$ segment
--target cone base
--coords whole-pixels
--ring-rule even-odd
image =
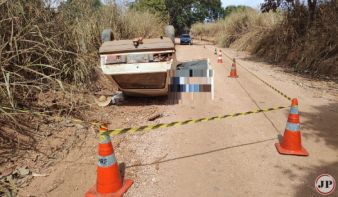
[[[224,62],[219,62],[219,61],[216,63],[222,63]]]
[[[281,147],[280,143],[275,143],[275,145],[277,149],[280,154],[293,155],[308,156],[309,154],[303,146],[302,149],[299,151],[293,151],[287,150]]]
[[[233,78],[238,78],[240,76],[227,76]]]
[[[121,188],[116,192],[109,194],[101,194],[97,193],[96,188],[96,183],[85,195],[85,197],[121,197],[129,188],[132,185],[133,181],[134,180],[129,179],[123,179],[123,184]]]

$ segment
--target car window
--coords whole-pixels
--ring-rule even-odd
[[[182,35],[181,37],[187,38],[191,37],[188,35]]]

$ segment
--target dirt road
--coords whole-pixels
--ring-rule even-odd
[[[322,174],[331,174],[338,182],[338,113],[329,109],[337,110],[337,96],[331,96],[320,90],[306,88],[303,79],[298,78],[260,62],[255,62],[250,55],[229,49],[221,49],[229,56],[237,59],[240,64],[276,88],[292,98],[298,98],[299,104],[302,140],[303,145],[310,154],[308,157],[280,155],[275,148],[275,143],[281,141],[285,129],[289,108],[280,110],[169,128],[120,135],[111,137],[116,154],[123,176],[133,179],[134,183],[124,196],[189,196],[291,196],[295,197],[312,196],[321,196],[315,189],[315,179]],[[241,67],[237,66],[238,79],[228,78],[232,62],[223,55],[223,64],[217,63],[217,57],[214,53],[215,46],[207,44],[205,49],[202,42],[195,41],[194,45],[177,46],[178,57],[180,61],[203,58],[209,58],[215,71],[214,81],[215,85],[214,100],[210,105],[191,105],[187,104],[167,105],[163,102],[152,101],[146,106],[156,106],[158,111],[168,115],[158,120],[162,122],[178,121],[223,115],[260,109],[290,105],[291,102],[260,81]],[[27,189],[27,193],[38,196],[82,196],[95,184],[96,178],[97,152],[97,138],[93,137],[86,138],[83,148],[72,152],[59,164],[52,167],[49,177],[34,180]],[[338,196],[337,188],[331,196]],[[108,117],[111,122],[117,121],[112,117]],[[142,106],[129,106],[136,108]],[[94,151],[89,151],[92,146]]]

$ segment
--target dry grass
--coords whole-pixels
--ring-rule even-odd
[[[162,21],[158,15],[145,12],[139,12],[124,10],[111,2],[109,6],[105,6],[95,9],[85,3],[90,0],[73,0],[74,5],[65,9],[55,10],[45,6],[43,0],[0,0],[0,106],[29,109],[33,111],[53,116],[59,116],[97,122],[102,114],[87,114],[91,108],[93,91],[107,86],[102,81],[107,80],[98,69],[99,61],[98,50],[101,44],[101,34],[104,29],[112,29],[115,39],[130,39],[136,37],[159,37],[164,34],[166,21]],[[50,119],[39,116],[34,116],[6,110],[0,107],[0,166],[8,159],[21,154],[27,154],[27,150],[37,148],[41,136],[38,131],[40,126],[48,123]],[[9,191],[7,187],[0,189],[0,196]]]
[[[241,50],[245,50],[278,64],[286,64],[294,68],[295,71],[302,73],[309,73],[312,77],[316,77],[326,75],[333,77],[338,77],[338,34],[335,33],[338,31],[338,3],[335,1],[326,1],[317,6],[315,14],[315,20],[311,29],[307,31],[306,26],[308,19],[308,14],[307,7],[301,4],[297,5],[292,10],[283,12],[271,13],[260,13],[256,10],[249,10],[233,13],[228,17],[216,23],[206,24],[195,24],[192,28],[192,34],[196,36],[207,36],[215,38],[219,46],[224,47],[232,47]]]
[[[97,68],[99,61],[98,50],[101,44],[101,34],[103,30],[108,28],[113,30],[115,39],[128,39],[141,36],[145,38],[164,36],[166,21],[161,20],[158,15],[145,12],[124,11],[117,5],[104,6],[94,11],[91,6],[86,6],[86,0],[73,0],[78,3],[77,12],[72,9],[61,9],[57,11],[46,7],[42,0],[0,0],[0,106],[6,106],[18,108],[27,108],[33,111],[54,115],[90,120],[91,116],[86,116],[86,112],[90,107],[92,91],[100,88],[96,82],[101,73]],[[2,131],[0,135],[1,141],[7,141],[14,144],[11,155],[20,149],[20,136],[32,136],[32,131],[36,130],[36,125],[31,125],[32,115],[25,115],[0,108],[0,126]],[[10,135],[6,129],[10,127],[15,130],[14,135]]]
[[[233,12],[230,16],[223,19],[216,23],[206,24],[201,23],[193,25],[193,34],[199,36],[204,36],[215,37],[217,44],[222,47],[232,47],[236,48],[240,50],[252,50],[254,46],[258,44],[264,40],[267,33],[268,33],[275,29],[278,24],[282,21],[283,17],[282,12],[272,13],[273,12],[260,14],[257,10],[248,9],[244,11]]]
[[[45,7],[41,0],[3,0],[0,5],[0,29],[0,58],[1,67],[0,82],[0,91],[1,105],[11,106],[26,105],[29,100],[34,99],[37,93],[48,91],[51,89],[69,91],[70,85],[76,85],[83,84],[83,88],[87,89],[92,86],[99,73],[96,69],[99,62],[98,50],[101,44],[101,33],[103,29],[112,29],[116,39],[128,39],[141,36],[145,38],[152,37],[158,37],[164,34],[165,26],[165,22],[158,19],[157,15],[152,14],[145,12],[135,12],[129,11],[123,12],[118,6],[104,6],[97,10],[93,11],[90,6],[83,4],[77,4],[78,15],[74,15],[73,9],[63,9],[56,11]],[[87,0],[76,0],[79,2]]]
[[[0,106],[29,109],[36,112],[54,116],[60,116],[96,122],[101,118],[99,113],[97,117],[87,113],[91,108],[93,91],[105,87],[106,79],[98,69],[99,61],[98,50],[101,44],[101,34],[104,29],[112,29],[115,39],[130,39],[136,37],[157,37],[164,35],[166,22],[161,20],[158,15],[145,12],[139,12],[124,10],[112,3],[95,10],[85,4],[87,0],[73,0],[77,5],[71,8],[55,10],[45,6],[42,0],[0,0]],[[41,125],[48,124],[49,118],[24,114],[6,110],[0,107],[0,165],[4,163],[6,158],[11,158],[15,155],[26,154],[26,151],[37,146],[36,142],[42,137],[37,131]],[[8,188],[0,188],[0,195],[6,192]]]

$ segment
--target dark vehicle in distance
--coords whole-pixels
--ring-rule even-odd
[[[193,40],[191,36],[188,34],[182,34],[180,38],[180,42],[181,46],[183,44],[193,44]]]

